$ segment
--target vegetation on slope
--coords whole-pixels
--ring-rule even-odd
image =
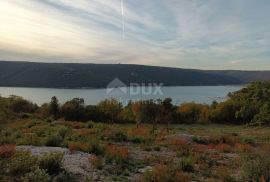
[[[221,123],[240,124],[263,125],[268,125],[270,117],[270,82],[267,81],[263,82],[255,82],[238,91],[228,95],[229,98],[225,101],[220,103],[214,102],[210,105],[191,103],[185,103],[178,106],[172,104],[172,100],[169,98],[162,100],[150,100],[131,102],[126,106],[124,106],[115,99],[104,100],[97,105],[85,105],[83,99],[79,98],[75,98],[61,105],[58,102],[57,98],[53,97],[50,103],[46,103],[39,107],[35,104],[16,96],[11,96],[7,98],[0,97],[0,121],[4,121],[8,119],[24,118],[29,117],[32,115],[39,118],[56,120],[59,118],[63,118],[68,121],[88,121],[114,123],[137,123],[138,125],[142,123],[150,123],[154,125],[159,123],[168,125],[171,123],[178,124],[187,123],[191,124],[196,123]]]
[[[229,95],[229,99],[223,102],[210,105],[187,103],[177,106],[172,104],[170,99],[154,101],[139,101],[123,107],[117,100],[106,100],[95,106],[86,106],[82,99],[76,98],[61,105],[54,96],[50,102],[39,107],[34,104],[19,97],[0,98],[0,169],[0,181],[73,181],[127,181],[172,182],[195,181],[270,181],[270,170],[269,172],[270,161],[268,153],[270,149],[270,131],[268,127],[260,127],[269,125],[269,117],[270,113],[269,106],[270,82],[255,82],[243,89]],[[43,156],[34,156],[28,151],[16,150],[16,145],[26,145],[60,147],[68,148],[71,155],[79,151],[90,153],[92,157],[87,160],[93,169],[76,178],[62,166],[62,154],[49,153]],[[220,123],[229,123],[231,125],[220,125]],[[219,123],[218,125],[204,123]],[[233,124],[247,124],[252,126]]]
[[[139,65],[111,64],[81,64],[59,63],[42,63],[20,62],[8,62],[0,61],[0,86],[35,87],[58,88],[79,88],[83,87],[98,88],[106,88],[109,83],[116,77],[129,86],[132,83],[141,84],[163,84],[167,86],[196,85],[226,85],[239,84],[244,83],[236,77],[224,74],[218,74],[210,72],[198,70],[148,66]]]

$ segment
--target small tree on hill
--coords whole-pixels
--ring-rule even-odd
[[[54,119],[57,119],[59,115],[60,111],[59,110],[59,105],[58,100],[56,96],[53,96],[51,99],[51,101],[49,105],[50,114],[53,115]]]
[[[98,104],[98,108],[99,108],[101,112],[109,118],[111,123],[114,123],[116,118],[117,118],[118,114],[122,111],[122,104],[115,99],[105,99],[107,100],[102,101]]]

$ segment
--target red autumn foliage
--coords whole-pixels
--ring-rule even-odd
[[[208,150],[208,146],[203,144],[193,144],[192,148],[193,146],[193,151],[196,152],[200,152],[200,153],[204,152]]]
[[[127,148],[123,147],[118,147],[115,145],[109,145],[108,147],[107,145],[106,151],[106,155],[111,158],[117,158],[125,160],[127,160],[129,156],[129,152]]]
[[[232,151],[232,147],[230,145],[226,144],[220,144],[216,145],[209,145],[209,149],[212,149],[223,152],[231,152]]]
[[[189,144],[188,143],[188,141],[186,139],[180,138],[173,138],[175,139],[171,139],[170,142],[171,145],[180,146]]]
[[[135,136],[144,137],[148,137],[150,133],[150,131],[149,127],[144,126],[140,126],[137,128],[132,129],[131,134],[131,135]]]
[[[68,145],[68,147],[71,153],[73,153],[75,151],[85,151],[87,149],[88,145],[87,143],[81,142],[70,142]]]
[[[236,149],[241,152],[251,152],[253,149],[251,145],[247,144],[236,143],[235,146]]]
[[[1,145],[0,148],[0,157],[3,158],[9,158],[11,157],[15,154],[16,150],[16,145],[14,144],[4,144],[6,145]]]
[[[91,134],[90,130],[86,129],[82,129],[77,131],[80,136],[89,136]]]

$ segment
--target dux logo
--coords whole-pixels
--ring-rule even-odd
[[[127,94],[135,96],[144,95],[144,96],[163,95],[162,88],[163,84],[149,83],[148,84],[142,83],[141,84],[135,83],[130,83],[130,85],[128,86],[118,78],[116,78],[110,82],[107,86],[106,93],[109,94],[115,94],[119,95],[123,94]]]
[[[106,93],[109,94],[117,92],[121,92],[122,93],[127,94],[127,88],[126,84],[123,83],[120,79],[116,78],[110,82],[107,86]]]

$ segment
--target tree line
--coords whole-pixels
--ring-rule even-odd
[[[169,127],[169,124],[182,124],[205,123],[220,123],[239,124],[262,125],[266,125],[270,124],[270,81],[262,81],[260,82],[255,82],[248,85],[244,88],[236,92],[228,94],[228,99],[219,103],[215,101],[211,104],[184,103],[180,105],[174,105],[171,98],[167,98],[163,100],[130,101],[125,107],[115,99],[107,99],[95,105],[86,105],[82,98],[75,98],[61,105],[56,97],[52,97],[51,101],[42,105],[40,107],[20,97],[15,96],[11,96],[7,98],[0,97],[0,121],[6,118],[27,117],[30,115],[34,115],[43,118],[51,118],[55,120],[62,118],[68,121],[80,121],[84,122],[89,121],[111,123],[135,123],[138,125],[142,123],[152,123],[154,129],[157,124],[165,124]]]

